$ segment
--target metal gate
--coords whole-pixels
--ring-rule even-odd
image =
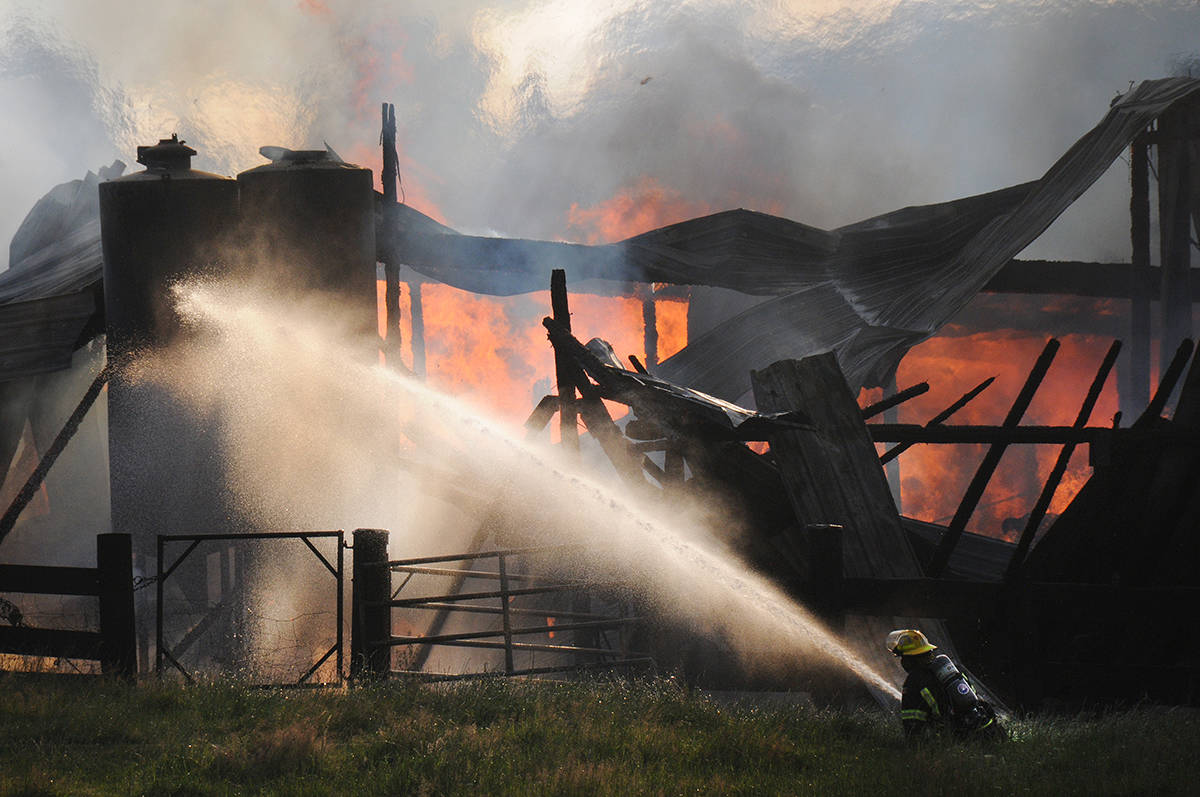
[[[344,552],[345,548],[344,531],[272,532],[233,534],[163,535],[157,537],[156,616],[156,674],[161,678],[168,663],[191,683],[196,679],[180,661],[184,653],[202,637],[217,627],[235,628],[244,620],[246,612],[245,598],[250,588],[245,560],[235,574],[234,546],[255,541],[301,540],[318,562],[334,577],[336,597],[334,642],[295,683],[303,686],[331,657],[335,657],[335,681],[340,683],[343,677]],[[198,621],[192,623],[178,639],[168,643],[164,623],[167,608],[166,591],[168,581],[201,545],[218,549],[218,599],[205,606]],[[314,545],[313,540],[334,540],[336,547],[334,562]],[[186,543],[187,547],[165,566],[167,547]]]
[[[526,676],[586,670],[653,666],[653,658],[630,650],[628,629],[642,621],[629,614],[627,603],[617,600],[597,601],[594,594],[601,586],[539,575],[531,564],[537,556],[560,554],[568,549],[562,546],[498,550],[361,564],[388,569],[388,600],[384,602],[388,610],[386,639],[375,638],[371,647],[411,650],[405,667],[390,669],[390,655],[385,660],[391,674],[428,680],[453,680],[491,675]],[[504,667],[457,673],[426,672],[423,667],[432,649],[443,646],[502,651]],[[393,608],[434,613],[423,633],[393,634]],[[411,597],[401,596],[417,576],[428,576],[451,582],[442,592]],[[494,618],[485,628],[444,633],[451,620],[469,615]],[[393,591],[390,586],[391,573],[404,576]],[[534,657],[541,653],[552,661],[539,666]],[[494,561],[494,569],[479,569]]]

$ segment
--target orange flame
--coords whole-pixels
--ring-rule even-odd
[[[899,406],[901,423],[923,423],[968,389],[991,375],[998,377],[995,383],[946,423],[1000,425],[1043,346],[1045,335],[1002,331],[955,337],[933,338],[913,348],[901,363],[897,379],[901,387],[928,380],[932,390]],[[948,523],[987,448],[982,445],[916,445],[900,457],[903,514],[931,522]],[[972,530],[1013,540],[1018,536],[1061,447],[1046,445],[1010,445],[967,527]],[[1062,348],[1021,423],[1028,425],[1072,425],[1086,389],[1111,341],[1092,335],[1067,335],[1060,338]],[[1078,448],[1048,510],[1052,515],[1062,511],[1090,476],[1085,447]],[[1115,380],[1111,374],[1089,424],[1106,424],[1118,407]]]
[[[653,229],[688,219],[709,214],[713,211],[706,205],[685,199],[678,191],[662,185],[653,177],[643,176],[632,187],[624,189],[612,198],[589,208],[583,208],[574,202],[568,212],[568,225],[571,231],[583,237],[584,241],[590,244],[613,242]]]

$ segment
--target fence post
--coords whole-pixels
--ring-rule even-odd
[[[388,531],[375,529],[356,529],[353,533],[351,650],[350,679],[385,676],[390,669],[391,647],[378,643],[390,641],[391,632],[390,613],[391,587],[391,572],[388,566]]]
[[[843,526],[830,524],[808,524],[806,530],[810,554],[809,599],[813,608],[832,629],[840,630],[843,624]]]
[[[99,590],[100,629],[103,638],[101,656],[102,672],[132,679],[137,675],[137,654],[133,586],[132,547],[130,534],[109,533],[97,535],[97,558]]]
[[[498,557],[498,566],[502,620],[502,626],[504,638],[505,666],[505,674],[511,674],[514,670],[510,611],[509,598],[509,592],[505,556],[501,553]]]

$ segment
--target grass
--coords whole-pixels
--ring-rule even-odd
[[[53,678],[14,674],[0,677],[0,795],[191,795],[692,794],[1006,794],[1191,794],[1200,771],[1200,713],[1189,710],[1142,709],[1083,717],[1012,720],[1012,741],[991,747],[946,743],[912,747],[903,742],[896,717],[881,711],[840,712],[801,708],[728,708],[666,680],[646,682],[527,683],[492,680],[436,688],[390,683],[345,690],[262,690],[227,682],[190,687],[154,684],[133,686],[98,678]]]

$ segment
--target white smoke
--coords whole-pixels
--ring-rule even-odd
[[[374,165],[379,101],[396,102],[407,196],[460,227],[535,237],[564,237],[569,207],[595,205],[646,176],[712,209],[747,205],[826,227],[902,206],[949,199],[1035,178],[1104,112],[1111,97],[1135,80],[1163,75],[1170,60],[1195,51],[1200,17],[1186,0],[1111,0],[1107,2],[1011,0],[982,4],[960,0],[777,0],[773,2],[521,0],[468,3],[313,0],[88,3],[81,0],[5,0],[0,5],[0,165],[7,187],[0,205],[0,241],[6,241],[34,200],[52,186],[119,157],[131,163],[134,147],[177,132],[201,151],[196,167],[227,174],[258,164],[260,145],[315,146],[327,140],[344,155]],[[1121,168],[1043,239],[1038,255],[1123,260],[1126,234],[1105,219],[1119,218],[1124,182]]]

